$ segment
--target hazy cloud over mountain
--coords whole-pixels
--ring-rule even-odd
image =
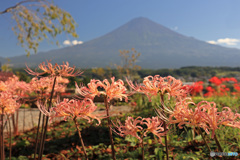
[[[225,38],[223,39],[219,39],[215,41],[213,40],[207,41],[208,43],[213,44],[221,44],[219,45],[223,44],[231,46],[239,45],[238,44],[240,41],[240,39],[229,38]]]
[[[68,46],[80,44],[83,44],[83,41],[73,40],[74,41],[66,40],[62,43],[67,46]]]

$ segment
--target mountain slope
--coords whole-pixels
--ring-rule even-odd
[[[240,50],[222,47],[217,45],[213,45],[193,38],[182,35],[169,29],[146,18],[141,17],[132,20],[124,25],[105,35],[87,42],[83,44],[59,49],[43,53],[39,53],[36,55],[32,55],[28,58],[21,56],[11,58],[12,62],[15,67],[22,67],[26,61],[26,63],[31,66],[35,66],[47,59],[51,59],[55,62],[62,63],[62,61],[68,61],[72,65],[84,68],[97,67],[105,67],[111,63],[120,63],[119,50],[135,48],[141,55],[137,64],[145,68],[178,68],[178,67],[194,65],[199,66],[239,66]]]

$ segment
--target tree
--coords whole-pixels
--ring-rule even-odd
[[[72,17],[69,13],[61,9],[57,6],[50,0],[23,0],[15,5],[8,8],[3,11],[0,11],[0,15],[3,14],[11,14],[15,24],[12,29],[17,37],[19,44],[24,48],[28,57],[31,51],[37,52],[38,47],[39,43],[45,38],[47,39],[50,37],[54,38],[63,32],[66,32],[74,37],[78,36],[75,30],[76,23]],[[57,46],[59,41],[56,41]]]
[[[129,79],[133,80],[135,79],[139,79],[140,77],[137,73],[137,71],[141,69],[141,67],[137,65],[136,64],[138,57],[142,54],[138,52],[133,48],[130,50],[122,50],[118,51],[120,52],[121,59],[122,57],[121,65],[115,65],[121,77],[125,76]]]

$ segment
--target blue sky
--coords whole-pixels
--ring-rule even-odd
[[[101,36],[109,32],[126,23],[132,19],[138,17],[145,17],[150,19],[181,34],[211,43],[240,49],[240,1],[236,0],[201,0],[203,1],[195,0],[118,0],[55,0],[55,3],[61,8],[69,12],[78,24],[77,31],[79,38],[75,39],[65,34],[61,35],[57,37],[62,47],[88,41]],[[25,54],[24,49],[17,45],[17,39],[11,29],[13,22],[9,14],[0,15],[0,56],[5,57],[10,57],[16,55],[21,55]],[[50,44],[46,41],[40,43],[39,51],[46,51],[59,48],[58,46]],[[17,0],[2,0],[0,3],[0,11],[18,2]]]

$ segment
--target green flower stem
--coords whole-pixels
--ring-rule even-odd
[[[75,116],[73,120],[77,129],[80,140],[84,153],[86,160],[88,160],[88,158],[85,147],[81,134],[81,132],[78,125],[76,118]]]
[[[116,160],[115,152],[113,139],[112,132],[112,128],[111,130],[112,126],[109,114],[109,104],[107,100],[107,96],[105,96],[104,99],[104,101],[106,109],[108,123],[109,133],[110,140],[112,152],[112,159],[115,160]]]

